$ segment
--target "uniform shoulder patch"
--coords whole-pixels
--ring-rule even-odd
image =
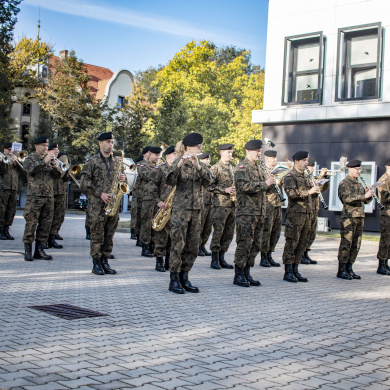
[[[345,182],[341,182],[340,185],[343,185],[344,183]]]
[[[244,168],[244,166],[242,165],[240,166],[238,167],[240,168]]]
[[[214,165],[212,168],[211,166],[211,170],[214,170],[215,169]]]
[[[139,165],[142,167],[145,165],[143,164]]]
[[[291,175],[292,174],[287,174],[286,177],[290,177]]]
[[[159,169],[158,165],[157,167],[156,165],[155,169]]]

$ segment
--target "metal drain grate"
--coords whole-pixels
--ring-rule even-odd
[[[69,320],[76,319],[94,317],[103,316],[107,316],[109,315],[90,310],[74,306],[67,304],[55,304],[57,305],[52,305],[32,306],[28,307],[40,311],[65,319]]]

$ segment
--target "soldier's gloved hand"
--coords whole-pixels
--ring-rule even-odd
[[[320,193],[320,188],[317,186],[315,186],[311,188],[308,192],[310,194]]]
[[[126,175],[124,174],[120,174],[118,177],[119,181],[121,182],[125,182],[126,178]]]
[[[272,176],[268,178],[265,182],[268,187],[274,184],[276,184],[276,181],[274,177]]]
[[[100,197],[105,203],[107,203],[111,201],[112,200],[112,196],[111,195],[106,193],[102,193]]]
[[[225,189],[225,191],[226,193],[231,195],[235,194],[235,188],[233,187],[229,187]]]
[[[166,204],[162,201],[161,201],[156,205],[160,208],[166,209],[164,208],[166,208]]]

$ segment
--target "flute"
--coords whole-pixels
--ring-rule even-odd
[[[368,190],[372,190],[370,186],[368,186],[366,182],[363,178],[364,177],[359,176],[358,179],[361,184],[365,190],[370,189]],[[379,209],[383,209],[384,207],[380,202],[374,191],[374,195],[373,197],[377,203],[379,208]]]
[[[319,196],[320,200],[322,204],[324,210],[328,209],[328,205],[326,204],[322,194],[320,191]],[[317,185],[314,178],[311,173],[308,167],[306,167],[306,169],[310,179],[311,179],[313,185],[316,186],[318,186]]]

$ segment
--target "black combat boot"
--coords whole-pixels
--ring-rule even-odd
[[[352,267],[352,263],[348,262],[347,264],[346,262],[346,272],[351,276],[352,276],[353,279],[361,279],[361,276],[357,275],[353,270]]]
[[[59,234],[58,232],[55,236],[55,239],[58,240],[63,240],[63,237],[59,235]]]
[[[307,259],[308,263],[311,264],[317,264],[317,261],[311,259],[308,252],[310,251],[308,250],[307,249],[304,253],[303,257],[306,259]]]
[[[10,231],[9,230],[10,226],[6,225],[5,224],[4,231],[4,236],[5,236],[7,240],[14,240],[14,237],[10,235]]]
[[[107,257],[103,255],[101,259],[101,264],[105,274],[117,274],[117,271],[113,269],[109,266]]]
[[[303,253],[301,260],[301,264],[306,264],[304,265],[310,264],[309,260],[306,258],[304,254]]]
[[[156,257],[156,265],[155,270],[159,272],[165,272],[164,261],[163,257]]]
[[[138,235],[137,237],[136,246],[138,247],[142,247],[142,243]]]
[[[260,281],[258,281],[254,280],[250,274],[250,268],[252,268],[248,265],[247,264],[244,268],[244,275],[246,279],[250,284],[252,286],[259,286],[261,285]]]
[[[131,230],[131,235],[130,239],[135,240],[137,239],[137,237],[135,233],[135,229],[133,227]]]
[[[33,258],[35,259],[48,260],[52,260],[52,256],[51,255],[47,255],[44,250],[44,245],[38,241],[36,241],[35,248],[35,250]]]
[[[388,264],[388,259],[386,259],[385,262],[386,269],[390,272],[390,268]]]
[[[5,235],[4,234],[4,227],[2,226],[0,226],[0,240],[5,240],[7,239]]]
[[[92,273],[96,274],[97,275],[103,275],[105,274],[102,266],[102,260],[99,258],[93,258],[93,266]]]
[[[200,245],[198,248],[198,254],[196,255],[203,257],[201,256],[205,256],[205,255],[201,249]]]
[[[89,228],[86,228],[86,238],[87,240],[91,240],[91,232]]]
[[[390,275],[390,273],[387,269],[386,266],[385,261],[381,260],[379,260],[378,269],[377,268],[377,273],[383,275]]]
[[[111,259],[115,259],[115,256],[112,254],[110,254],[108,258]]]
[[[217,252],[213,251],[212,254],[210,268],[218,270],[222,269],[221,268],[219,264],[219,252]]]
[[[179,274],[179,278],[181,286],[185,289],[183,290],[189,291],[187,292],[198,293],[199,291],[199,289],[197,287],[193,286],[192,285],[188,278],[188,271],[184,271],[182,270]]]
[[[179,276],[177,272],[170,272],[170,278],[169,291],[171,291],[178,294],[184,294],[185,292],[181,285],[179,280]]]
[[[292,266],[294,276],[295,276],[299,283],[300,282],[308,282],[308,279],[304,277],[299,273],[298,267],[299,265],[295,263]]]
[[[249,281],[246,278],[244,274],[244,268],[239,267],[236,263],[234,267],[235,269],[235,274],[233,282],[233,284],[244,287],[249,287],[250,285]]]
[[[50,234],[48,242],[48,247],[51,248],[59,249],[63,249],[63,245],[58,244],[55,240],[55,236],[54,234]]]
[[[25,250],[25,254],[24,259],[26,261],[33,261],[32,250],[32,244],[30,243],[25,243],[24,246]]]
[[[272,257],[272,251],[271,251],[267,253],[267,256],[268,262],[271,266],[272,267],[280,267],[280,264],[274,261]]]
[[[145,257],[149,257],[149,258],[153,257],[153,255],[150,251],[149,248],[149,244],[142,244],[142,250],[141,255]]]
[[[201,245],[201,250],[204,254],[206,256],[211,256],[211,252],[207,251],[207,250],[204,244]]]
[[[292,264],[285,264],[285,269],[284,280],[290,282],[297,283],[298,281],[293,272],[293,268]]]
[[[352,280],[352,276],[347,273],[346,268],[346,263],[339,263],[337,275],[338,278],[349,280]]]
[[[165,270],[169,270],[169,264],[170,254],[168,251],[165,258],[165,265],[164,263]]]
[[[271,266],[268,261],[268,257],[266,253],[262,252],[261,253],[261,257],[260,266],[265,267],[269,267]]]
[[[226,262],[224,258],[225,253],[224,251],[220,251],[219,254],[219,264],[221,268],[228,269],[233,269],[234,267]]]

